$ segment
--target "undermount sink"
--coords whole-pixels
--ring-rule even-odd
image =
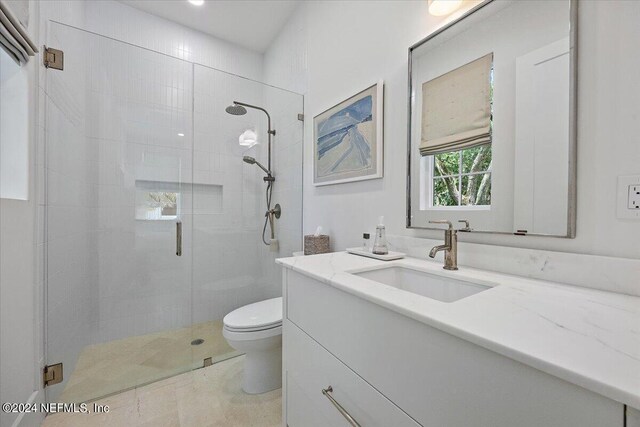
[[[492,287],[476,283],[454,279],[400,266],[392,266],[383,268],[353,273],[352,274],[419,295],[444,302],[450,303],[486,290]]]

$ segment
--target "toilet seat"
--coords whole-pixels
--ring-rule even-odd
[[[226,315],[223,319],[224,329],[229,332],[240,333],[259,332],[279,328],[281,329],[282,321],[282,297],[279,297],[250,304],[239,308]]]
[[[275,337],[282,335],[282,326],[280,325],[272,328],[249,332],[245,331],[241,332],[235,331],[230,330],[225,327],[222,332],[224,337],[229,341],[243,342],[250,341],[258,341],[264,339]]]
[[[272,324],[273,325],[267,325],[263,327],[249,328],[235,328],[224,325],[224,329],[229,330],[227,331],[242,333],[255,332],[272,329],[283,326],[281,320],[280,322]]]

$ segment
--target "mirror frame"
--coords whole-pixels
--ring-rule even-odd
[[[570,30],[569,34],[570,46],[570,62],[569,105],[570,109],[569,120],[568,188],[567,231],[565,235],[482,230],[458,230],[473,233],[525,236],[536,236],[566,238],[576,238],[577,174],[577,50],[578,0],[568,0],[570,9]],[[450,23],[438,29],[413,45],[408,50],[408,101],[407,134],[406,217],[406,228],[411,229],[436,230],[442,231],[442,228],[413,225],[411,219],[411,185],[412,143],[412,61],[413,51],[453,26],[460,23],[478,11],[492,4],[495,0],[485,0],[484,2],[474,7]]]

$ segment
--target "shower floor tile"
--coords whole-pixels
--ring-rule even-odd
[[[60,413],[47,416],[42,427],[142,426],[167,426],[196,427],[213,426],[236,427],[272,427],[281,426],[282,418],[282,408],[281,389],[258,395],[248,395],[241,390],[244,356],[226,360],[209,367],[192,371],[145,386],[96,401],[102,405],[109,405],[109,412],[82,414]]]
[[[208,357],[212,357],[214,363],[241,354],[230,348],[222,334],[222,321],[211,321],[179,329],[132,337],[110,342],[88,346],[82,352],[59,400],[61,402],[83,402],[96,399],[179,374],[203,366],[203,360]],[[204,339],[204,343],[197,345],[189,344],[196,338]]]

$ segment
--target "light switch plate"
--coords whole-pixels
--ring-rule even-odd
[[[626,175],[618,177],[617,192],[617,217],[623,219],[635,219],[640,220],[640,175]]]

